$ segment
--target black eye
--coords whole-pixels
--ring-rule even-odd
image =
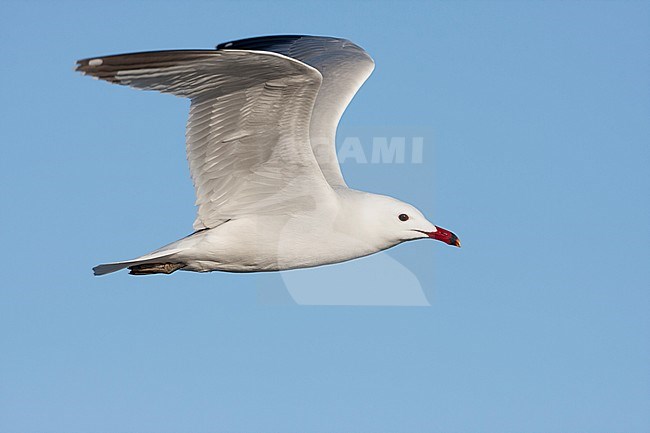
[[[399,220],[403,221],[403,222],[408,220],[409,218],[410,217],[406,214],[401,214],[398,216]]]

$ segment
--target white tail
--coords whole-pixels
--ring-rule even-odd
[[[159,262],[160,259],[169,258],[174,255],[183,250],[184,249],[172,249],[163,251],[151,253],[132,260],[101,264],[93,268],[94,275],[96,276],[108,274],[131,266]]]

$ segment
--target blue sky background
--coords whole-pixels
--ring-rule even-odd
[[[0,7],[0,111],[1,277],[0,290],[0,431],[5,432],[608,432],[650,432],[650,224],[649,180],[650,152],[650,4],[646,2],[235,2],[1,2]],[[344,164],[344,174],[352,187],[393,195],[417,205],[438,224],[456,232],[464,242],[461,251],[435,242],[410,242],[389,252],[419,278],[432,306],[427,308],[383,307],[309,307],[259,302],[266,289],[280,287],[278,275],[190,274],[136,278],[123,273],[95,279],[89,269],[99,262],[136,256],[191,232],[194,198],[183,149],[187,101],[96,82],[72,72],[76,58],[151,49],[206,48],[234,38],[275,33],[342,35],[370,51],[378,67],[345,114],[342,128],[389,131],[429,130],[422,165]],[[350,284],[364,285],[366,275],[350,275]]]

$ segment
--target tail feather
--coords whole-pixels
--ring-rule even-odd
[[[118,271],[119,270],[132,267],[139,267],[144,264],[161,263],[161,259],[168,259],[172,256],[183,250],[184,249],[173,249],[169,250],[151,253],[132,260],[108,263],[99,265],[94,267],[93,270],[95,276],[99,276]],[[175,263],[181,265],[174,270],[180,269],[185,264]],[[165,263],[174,263],[173,259],[171,262],[166,260]]]

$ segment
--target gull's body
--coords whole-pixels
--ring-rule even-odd
[[[86,74],[115,83],[187,97],[192,101],[187,129],[187,150],[192,178],[196,189],[198,210],[194,234],[133,260],[100,265],[93,269],[99,275],[129,267],[132,274],[169,273],[179,269],[202,272],[215,270],[238,272],[272,271],[316,266],[344,261],[374,253],[408,240],[429,237],[459,246],[455,235],[432,224],[414,207],[393,198],[349,189],[343,180],[335,153],[334,138],[339,120],[347,105],[374,68],[373,60],[359,47],[343,39],[306,36],[274,36],[248,39],[219,45],[217,50],[166,51],[101,57],[79,61],[77,69]]]

